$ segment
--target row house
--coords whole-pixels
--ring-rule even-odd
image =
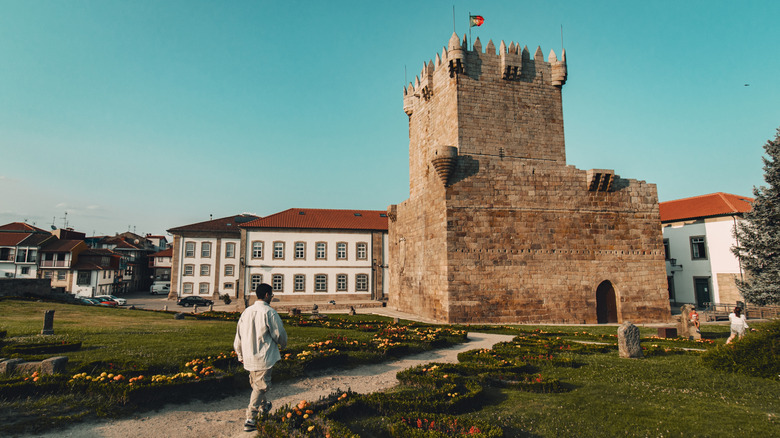
[[[70,240],[54,239],[46,242],[39,252],[39,278],[51,279],[51,288],[59,288],[64,291],[70,293],[75,293],[73,286],[75,283],[76,272],[74,269],[78,260],[79,255],[88,248],[86,244],[83,240]]]
[[[88,238],[89,246],[93,248],[108,249],[121,255],[119,270],[120,270],[120,281],[116,293],[140,290],[147,290],[153,279],[153,272],[149,265],[149,255],[155,252],[156,245],[146,238],[130,232],[126,232],[112,236],[97,236]]]
[[[273,287],[275,296],[283,303],[307,303],[331,301],[380,300],[384,298],[387,287],[387,215],[385,211],[362,210],[300,209],[296,207],[263,218],[246,215],[234,216],[168,229],[173,236],[173,260],[170,298],[194,295],[214,297],[224,294],[252,302],[254,288],[261,283],[268,283]]]
[[[167,231],[173,236],[173,249],[169,298],[174,299],[178,297],[194,295],[216,297],[225,294],[237,298],[239,271],[239,257],[241,238],[240,224],[257,219],[255,215],[241,214],[173,228]]]
[[[743,220],[743,214],[752,210],[753,198],[719,192],[700,196],[664,202],[659,204],[666,259],[666,270],[670,301],[674,305],[689,303],[701,308],[710,303],[734,303],[744,300],[736,287],[735,278],[743,279],[745,275],[737,257],[731,252],[731,248],[737,243],[734,234],[734,228]]]
[[[99,295],[116,294],[121,288],[120,261],[122,256],[108,249],[95,249],[89,248],[80,253],[78,259],[73,268],[75,273],[71,287],[72,293],[79,296],[86,296],[90,297]]]
[[[54,237],[51,233],[28,224],[19,222],[15,222],[0,226],[0,278],[27,278],[31,279],[38,278],[38,259],[41,246]]]
[[[379,300],[383,298],[387,279],[387,215],[385,211],[361,210],[301,209],[293,208],[241,225],[242,233],[241,276],[240,295],[250,300],[257,285],[261,283],[269,283],[273,288],[274,294],[282,303],[305,303],[331,301]]]
[[[171,278],[173,248],[168,248],[150,255],[149,258],[149,268],[152,270],[153,282],[170,282]]]

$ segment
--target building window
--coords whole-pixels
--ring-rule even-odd
[[[88,271],[78,271],[77,278],[77,285],[83,286],[90,285],[90,272]]]
[[[64,271],[58,271],[57,274],[57,279],[58,281],[62,281],[66,280],[67,276],[67,273]]]
[[[663,243],[665,254],[665,260],[669,260],[671,259],[670,250],[670,246],[669,239],[663,239]]]
[[[211,254],[211,243],[209,242],[203,242],[201,245],[201,257],[204,258],[210,258]]]
[[[226,282],[224,283],[223,284],[223,289],[227,290],[228,289],[233,289],[234,287],[233,283],[231,282]]]
[[[337,284],[337,291],[346,291],[348,286],[347,275],[345,274],[338,274],[336,278]]]
[[[184,265],[184,271],[183,275],[186,276],[190,276],[194,275],[194,265],[190,264],[186,264],[188,265]]]
[[[227,258],[234,258],[235,256],[235,243],[226,243],[225,256]]]
[[[327,292],[327,275],[325,274],[319,274],[315,275],[315,292]]]
[[[284,242],[280,242],[278,241],[273,243],[273,258],[276,259],[284,259],[284,246],[285,246]]]
[[[209,276],[210,274],[210,265],[208,264],[204,264],[200,265],[200,275],[203,276]]]
[[[43,276],[44,279],[51,279],[53,275],[53,271],[44,271]]]
[[[324,242],[317,242],[316,245],[316,259],[323,260],[327,259],[327,244]]]
[[[201,282],[200,284],[199,282],[199,294],[201,295],[205,295],[209,294],[209,283],[205,282]]]
[[[283,292],[283,288],[284,278],[282,274],[274,274],[272,277],[272,287],[274,292]]]
[[[345,242],[338,242],[337,245],[337,259],[342,260],[348,259],[347,258],[347,243]]]
[[[195,257],[195,243],[193,242],[186,242],[185,247],[185,257]]]
[[[356,277],[355,282],[355,286],[357,291],[368,291],[368,275],[366,274],[357,274]]]
[[[258,259],[262,259],[263,257],[263,242],[261,241],[256,241],[252,243],[252,258]]]
[[[190,282],[186,283],[183,283],[183,294],[192,294],[193,292],[193,283],[188,283]]]
[[[27,249],[25,249],[19,248],[16,253],[16,262],[19,263],[25,262],[26,256],[27,258]]]
[[[698,259],[707,259],[706,249],[705,238],[704,236],[696,236],[690,238],[691,250],[691,258],[695,260]]]
[[[305,275],[300,274],[296,274],[294,277],[294,291],[297,292],[304,292],[305,290]]]
[[[251,291],[255,291],[258,285],[262,283],[262,275],[260,274],[253,274],[251,277]]]
[[[37,249],[30,249],[28,253],[28,256],[27,261],[31,263],[33,263],[37,261]]]
[[[361,242],[356,244],[356,258],[359,260],[366,260],[368,256],[367,253],[367,243],[363,242]]]
[[[305,242],[295,242],[295,246],[294,257],[296,259],[305,259]]]
[[[21,270],[21,274],[24,275],[28,275],[29,273],[29,267],[22,267]]]
[[[227,276],[233,276],[234,274],[234,265],[225,265],[224,271],[224,275]]]

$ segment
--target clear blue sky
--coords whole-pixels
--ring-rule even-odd
[[[69,225],[88,234],[112,234],[125,231],[162,234],[169,228],[242,212],[268,215],[291,207],[381,209],[408,198],[408,122],[402,108],[402,86],[445,46],[453,31],[453,5],[458,35],[468,34],[467,13],[483,14],[486,24],[471,31],[484,44],[505,40],[560,53],[562,28],[570,75],[563,91],[567,162],[581,169],[610,168],[623,177],[656,183],[661,201],[721,191],[750,196],[753,185],[763,185],[762,146],[780,124],[779,2],[775,1],[458,1],[228,1],[0,0],[0,223],[25,220],[47,229],[54,218],[60,227],[66,211]]]

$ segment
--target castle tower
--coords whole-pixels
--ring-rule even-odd
[[[576,323],[665,321],[670,317],[656,187],[641,181],[621,179],[610,170],[583,171],[566,165],[561,90],[567,79],[566,58],[551,51],[546,62],[539,47],[532,58],[526,46],[501,42],[497,51],[492,41],[483,48],[478,38],[469,51],[466,42],[453,34],[442,54],[424,65],[419,77],[404,90],[403,107],[409,118],[410,154],[410,199],[388,208],[391,267],[388,306],[444,322],[496,322],[507,323],[544,322]]]

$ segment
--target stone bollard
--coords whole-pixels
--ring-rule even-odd
[[[43,329],[41,332],[42,335],[54,335],[53,325],[53,321],[55,310],[45,310],[44,313],[44,324]]]
[[[213,304],[210,304],[209,307],[209,312],[213,311]]]
[[[168,311],[168,307],[169,306],[165,305],[164,304],[163,311]]]
[[[394,317],[393,320],[393,324],[399,324],[399,319],[398,317]]]
[[[193,313],[197,313],[198,311],[198,306],[196,305],[194,305],[193,309]]]
[[[640,341],[640,333],[639,328],[634,325],[630,322],[626,321],[618,329],[618,338],[619,356],[622,358],[642,358],[643,356]]]

